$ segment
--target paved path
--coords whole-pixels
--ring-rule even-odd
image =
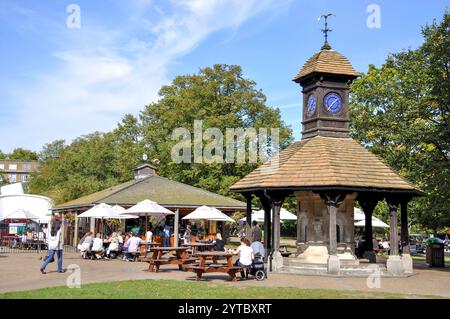
[[[343,278],[312,276],[305,276],[286,274],[269,274],[269,278],[261,282],[253,280],[239,281],[235,283],[229,283],[227,275],[217,274],[207,274],[203,277],[209,282],[225,282],[236,287],[243,286],[290,287],[309,289],[336,289],[373,291],[419,295],[436,295],[450,298],[450,267],[442,270],[426,268],[423,264],[415,268],[416,275],[408,278],[381,278],[381,287],[373,289],[368,288],[366,278]],[[127,280],[158,279],[188,280],[195,281],[195,274],[190,272],[183,272],[178,270],[177,266],[162,266],[160,273],[152,273],[145,271],[147,264],[139,262],[126,262],[119,260],[102,260],[98,261],[84,260],[76,253],[64,253],[64,267],[74,264],[80,267],[82,284],[97,282]],[[65,285],[70,273],[56,273],[56,262],[49,264],[46,276],[40,273],[39,268],[42,262],[37,254],[33,253],[19,254],[0,255],[0,292],[35,289],[48,287]]]

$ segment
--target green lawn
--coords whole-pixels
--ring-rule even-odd
[[[222,284],[199,282],[186,282],[171,280],[142,280],[140,281],[126,281],[90,284],[84,285],[78,289],[75,288],[71,289],[64,286],[37,290],[14,292],[0,294],[0,299],[33,299],[38,298],[49,299],[60,298],[65,299],[69,298],[82,299],[90,298],[101,299],[109,298],[140,299],[150,298],[151,299],[223,299],[227,298],[234,299],[241,299],[245,298],[256,299],[272,298],[281,299],[289,298],[296,299],[323,299],[336,298],[340,299],[385,298],[427,298],[427,296],[417,296],[385,293],[356,291],[348,290],[344,291],[315,289],[281,288],[274,288],[262,287],[263,283],[261,283],[261,287],[244,287],[238,284]]]

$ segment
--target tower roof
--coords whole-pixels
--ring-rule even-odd
[[[252,192],[265,189],[319,190],[323,188],[329,189],[336,188],[341,188],[353,191],[366,190],[385,192],[396,192],[414,194],[423,194],[420,190],[406,181],[375,155],[352,139],[346,138],[333,138],[317,136],[313,138],[293,143],[279,154],[278,168],[272,168],[270,161],[265,163],[229,188],[236,192]]]
[[[321,51],[313,55],[304,65],[300,71],[295,77],[293,81],[297,82],[301,82],[304,78],[313,73],[333,74],[340,75],[345,75],[357,78],[358,74],[351,64],[348,59],[338,52],[330,49],[322,49]]]

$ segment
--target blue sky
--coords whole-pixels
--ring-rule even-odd
[[[128,0],[44,0],[0,0],[0,150],[7,152],[18,146],[38,151],[45,144],[57,139],[65,139],[69,142],[75,137],[95,131],[108,131],[115,127],[125,113],[138,114],[145,104],[156,100],[159,87],[168,83],[177,75],[196,73],[198,69],[215,63],[238,64],[242,66],[245,76],[255,81],[266,94],[269,106],[280,107],[284,121],[292,127],[296,139],[300,138],[301,120],[300,102],[302,97],[299,87],[291,80],[307,59],[321,48],[323,39],[317,17],[324,12],[333,12],[337,16],[330,19],[331,32],[329,41],[333,48],[348,57],[358,71],[365,72],[369,64],[381,65],[389,53],[419,46],[422,41],[420,31],[422,26],[442,17],[448,1],[364,0],[331,1],[275,0]],[[73,3],[80,6],[81,28],[67,28],[67,7]],[[368,28],[366,21],[369,15],[366,7],[376,3],[381,10],[381,28]]]

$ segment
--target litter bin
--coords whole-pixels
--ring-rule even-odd
[[[444,244],[442,243],[431,243],[427,245],[426,256],[426,263],[431,267],[445,267],[444,262]]]

